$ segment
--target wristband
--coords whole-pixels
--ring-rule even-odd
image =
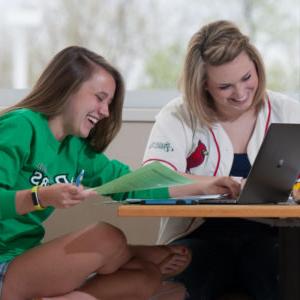
[[[294,184],[293,189],[295,191],[296,191],[300,190],[300,182],[298,182]]]
[[[36,211],[37,210],[43,210],[44,208],[41,204],[38,197],[38,190],[39,186],[33,186],[31,190],[31,193],[33,205]]]

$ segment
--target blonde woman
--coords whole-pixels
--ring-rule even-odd
[[[192,36],[187,49],[181,81],[182,96],[169,102],[160,112],[150,135],[143,162],[160,161],[175,170],[192,174],[208,182],[222,176],[230,176],[246,178],[270,124],[275,122],[300,123],[300,104],[281,94],[267,90],[264,65],[260,54],[247,36],[243,34],[235,24],[222,20],[207,24]],[[162,219],[159,239],[160,243],[173,243],[185,245],[191,248],[193,255],[192,264],[177,279],[186,284],[191,300],[213,300],[230,291],[242,291],[257,300],[278,300],[277,242],[278,238],[277,229],[262,223],[239,219],[210,219],[205,221],[201,219],[185,219]]]

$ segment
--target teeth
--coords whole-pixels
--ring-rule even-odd
[[[98,118],[91,115],[88,115],[88,120],[94,124],[95,124],[99,121]]]
[[[247,96],[245,96],[241,98],[237,98],[234,100],[239,101],[245,101],[247,98]]]
[[[237,98],[232,98],[233,101],[238,102],[243,102],[248,98],[243,98],[235,99]]]

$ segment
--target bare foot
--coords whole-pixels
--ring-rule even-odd
[[[186,246],[180,245],[164,245],[160,246],[132,246],[133,255],[140,258],[144,260],[150,261],[158,266],[162,274],[163,280],[174,276],[180,273],[187,268],[191,261],[192,256],[190,250]]]
[[[178,245],[169,245],[171,246],[166,246],[169,248],[170,254],[163,259],[158,266],[163,276],[163,280],[174,276],[181,273],[182,272],[188,267],[191,261],[192,256],[190,250],[184,246]]]

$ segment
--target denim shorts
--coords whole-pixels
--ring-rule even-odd
[[[1,297],[1,292],[3,283],[5,276],[9,263],[10,262],[2,262],[4,263],[0,263],[0,299]]]

